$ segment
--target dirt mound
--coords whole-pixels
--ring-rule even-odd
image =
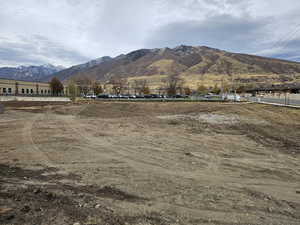
[[[126,200],[127,201],[134,202],[138,201],[145,200],[145,198],[142,198],[135,195],[129,194],[125,192],[110,186],[105,186],[97,191],[97,195],[103,197],[108,198],[112,198],[118,200],[122,200],[122,201]]]

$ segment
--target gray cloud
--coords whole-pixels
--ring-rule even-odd
[[[256,0],[130,0],[126,1],[114,0],[62,0],[58,1],[22,0],[0,1],[0,64],[1,65],[31,64],[52,63],[67,66],[84,62],[88,60],[107,55],[113,56],[141,48],[174,46],[182,44],[197,45],[203,45],[237,52],[254,53],[270,56],[281,56],[290,58],[297,57],[299,50],[299,42],[294,41],[300,39],[300,30],[286,39],[286,35],[295,31],[300,20],[300,2],[296,0],[270,0],[266,1]]]
[[[147,44],[152,47],[157,46],[169,46],[173,47],[181,44],[194,45],[204,45],[232,51],[239,51],[243,50],[249,52],[254,50],[259,47],[259,40],[264,34],[264,29],[269,20],[267,19],[263,20],[245,19],[233,17],[229,15],[220,15],[218,16],[214,16],[204,21],[182,21],[169,24],[166,25],[153,32],[148,41]]]
[[[20,65],[45,64],[49,63],[58,64],[62,64],[70,66],[75,62],[78,63],[89,60],[89,58],[85,57],[74,51],[71,51],[56,43],[52,42],[45,37],[36,35],[29,39],[25,37],[21,36],[16,36],[14,40],[5,38],[0,38],[0,64],[5,65]]]
[[[273,49],[269,52],[264,53],[263,55],[277,58],[290,60],[295,61],[299,61],[300,63],[300,39],[298,40],[289,40],[285,42],[281,45],[275,45],[279,47],[277,47]]]

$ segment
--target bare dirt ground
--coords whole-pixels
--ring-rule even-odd
[[[142,103],[98,102],[90,104],[72,104],[62,105],[7,103],[5,113],[0,115],[0,224],[32,225],[45,224],[65,225],[69,224],[82,225],[104,224],[115,225],[136,224],[143,225],[191,224],[246,225],[300,225],[300,110],[252,104],[188,103]]]

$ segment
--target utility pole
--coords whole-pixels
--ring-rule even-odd
[[[288,105],[287,92],[286,90],[285,93],[285,105]]]

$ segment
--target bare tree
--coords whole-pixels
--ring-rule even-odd
[[[75,83],[74,81],[69,81],[67,88],[68,90],[68,94],[73,102],[74,100],[75,102],[76,97],[78,96],[80,92],[78,87]]]
[[[216,83],[212,89],[212,93],[216,94],[220,94],[221,90],[218,86]]]
[[[135,80],[133,86],[135,93],[135,94],[138,93],[139,95],[144,94],[150,94],[150,89],[148,83],[148,81],[146,80]]]
[[[208,88],[205,86],[201,84],[202,85],[198,86],[197,90],[198,94],[207,94],[208,92]]]
[[[164,80],[163,80],[166,86],[167,95],[169,96],[173,96],[177,94],[177,91],[182,89],[182,86],[183,82],[181,78],[179,78],[178,74],[174,74],[172,75],[171,75],[167,78]]]
[[[222,78],[221,83],[221,93],[226,93],[230,91],[230,86],[227,81],[224,80],[224,78]]]
[[[93,81],[92,88],[93,91],[95,95],[98,95],[103,93],[104,91],[102,86],[99,82],[95,81]]]
[[[232,92],[236,92],[237,87],[238,85],[236,83],[237,81],[234,76],[234,71],[233,64],[230,62],[224,59],[222,60],[221,61],[221,71],[219,72],[222,72],[226,74],[230,80],[230,84],[229,89],[227,92],[229,91]],[[224,92],[223,88],[221,86],[221,91]]]
[[[166,90],[165,86],[159,86],[161,87],[157,87],[159,88],[157,89],[159,93],[159,95],[165,95],[166,94]]]
[[[73,82],[74,81],[78,87],[80,91],[80,93],[84,94],[85,95],[89,93],[91,91],[92,87],[93,80],[88,76],[86,75],[81,74],[79,75],[75,78],[74,78]]]
[[[183,90],[184,90],[184,94],[187,95],[191,95],[192,92],[190,88],[188,87],[184,87]]]
[[[114,93],[115,94],[119,95],[120,93],[121,95],[126,88],[127,81],[125,80],[127,79],[122,79],[114,78],[110,80],[110,84],[112,85],[112,89]]]
[[[246,86],[244,85],[240,85],[236,88],[236,92],[240,94],[247,92],[246,91]]]

